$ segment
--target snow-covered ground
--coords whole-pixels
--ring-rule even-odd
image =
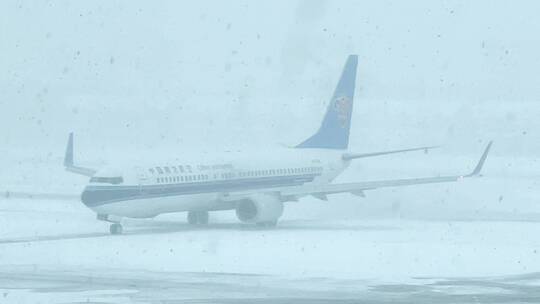
[[[125,220],[125,235],[114,236],[108,235],[108,224],[96,220],[94,214],[78,202],[11,199],[0,200],[0,303],[101,302],[145,302],[198,300],[202,302],[233,302],[240,299],[281,302],[293,299],[310,301],[329,299],[352,302],[356,299],[384,302],[399,299],[404,302],[513,302],[538,300],[540,287],[540,222],[539,194],[534,172],[537,168],[536,160],[512,160],[510,173],[504,170],[509,161],[495,157],[490,158],[483,178],[467,180],[459,183],[373,191],[364,199],[346,195],[335,195],[328,203],[309,198],[288,206],[279,227],[269,230],[239,224],[231,211],[211,214],[211,224],[203,229],[187,226],[184,214],[163,215],[151,220]],[[405,164],[399,158],[355,164],[339,179],[346,181],[464,172],[474,166],[475,158],[452,158],[443,165],[442,156],[410,156]],[[46,169],[41,171],[39,163],[12,165],[16,175],[2,174],[2,182],[12,179],[11,188],[62,188],[71,194],[77,191],[84,183],[61,172],[55,163],[42,164]],[[434,166],[424,163],[432,157],[436,159]]]

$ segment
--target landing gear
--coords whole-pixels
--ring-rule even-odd
[[[188,222],[191,225],[207,225],[209,221],[209,215],[208,211],[189,211],[187,216]]]
[[[121,224],[117,223],[114,223],[110,225],[110,232],[113,236],[114,235],[122,234],[123,229]]]

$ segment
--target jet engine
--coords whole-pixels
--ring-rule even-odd
[[[262,194],[260,195],[254,195],[239,202],[236,208],[236,214],[239,220],[246,223],[269,224],[275,224],[283,213],[283,203],[276,196]]]

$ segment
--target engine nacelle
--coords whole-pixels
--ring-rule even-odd
[[[239,220],[246,223],[259,223],[274,222],[278,220],[283,213],[283,204],[276,196],[261,194],[259,195],[253,195],[246,199],[241,201],[237,204],[236,213]]]

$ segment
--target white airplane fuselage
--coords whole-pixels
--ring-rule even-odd
[[[270,153],[237,155],[231,156],[230,160],[178,161],[180,160],[133,166],[109,167],[97,171],[83,191],[81,198],[84,204],[98,214],[122,217],[141,218],[155,217],[159,214],[188,211],[210,211],[236,209],[237,202],[227,199],[227,194],[248,191],[272,194],[273,188],[321,185],[329,183],[345,170],[350,162],[342,160],[342,152],[320,149],[280,149]]]
[[[205,157],[198,159],[202,154],[177,158],[173,160],[143,164],[138,162],[134,165],[109,167],[98,170],[79,166],[74,163],[73,142],[73,132],[69,135],[64,162],[65,170],[92,178],[81,195],[82,202],[98,214],[98,219],[112,222],[110,230],[113,235],[122,233],[121,219],[125,217],[136,218],[148,218],[167,213],[188,211],[188,224],[208,224],[208,211],[236,209],[236,213],[240,221],[265,226],[274,226],[282,215],[285,203],[310,195],[326,201],[328,195],[339,193],[349,193],[363,197],[364,191],[387,187],[396,187],[425,184],[461,181],[465,177],[479,176],[491,146],[490,141],[475,168],[470,174],[348,183],[331,183],[334,179],[348,167],[352,159],[356,159],[431,149],[436,147],[424,147],[365,153],[348,153],[350,131],[355,91],[358,56],[349,55],[319,128],[314,134],[292,148],[269,151],[263,150],[240,154],[222,153],[215,158]]]

